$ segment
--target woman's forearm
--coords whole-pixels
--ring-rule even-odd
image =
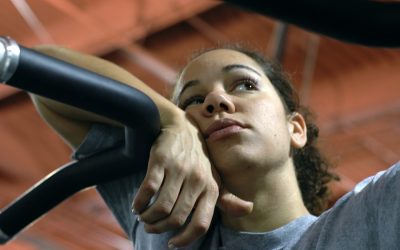
[[[184,117],[184,113],[168,100],[159,94],[130,73],[115,64],[94,56],[83,54],[67,49],[54,46],[40,46],[35,48],[37,51],[70,63],[124,83],[141,91],[151,98],[156,105],[159,111],[161,120],[161,126],[165,127],[181,121]],[[38,111],[46,122],[52,127],[75,149],[83,139],[91,123],[97,122],[115,125],[121,125],[110,119],[46,98],[38,96],[32,95],[32,98]]]

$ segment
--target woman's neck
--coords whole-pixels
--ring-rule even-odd
[[[221,214],[223,226],[239,231],[263,232],[273,230],[286,224],[301,216],[309,214],[308,210],[305,208],[297,182],[293,166],[285,166],[281,168],[269,171],[263,178],[252,176],[240,176],[240,178],[224,178],[224,185],[233,193],[243,199],[254,202],[253,211],[248,215],[241,217],[233,217],[226,214]]]

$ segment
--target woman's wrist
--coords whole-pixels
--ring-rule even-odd
[[[163,109],[159,111],[160,115],[160,119],[161,127],[164,128],[173,126],[180,125],[188,121],[186,117],[185,112],[177,107],[171,103],[166,104],[168,105],[163,105]]]

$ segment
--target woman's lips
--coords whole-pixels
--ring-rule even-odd
[[[239,132],[245,127],[238,122],[234,120],[225,118],[220,120],[216,121],[207,128],[205,132],[205,138],[209,141],[214,141],[230,136]]]
[[[217,130],[210,134],[207,139],[209,141],[214,141],[230,136],[239,132],[243,129],[241,126],[236,125],[233,125]]]

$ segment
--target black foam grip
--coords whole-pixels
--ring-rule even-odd
[[[125,125],[132,128],[140,128],[149,133],[155,137],[160,131],[160,127],[158,110],[150,98],[138,90],[127,85],[114,80],[65,62],[42,54],[30,49],[20,46],[21,52],[17,69],[7,84],[43,96],[90,111],[120,122]]]
[[[118,148],[105,153],[76,162],[68,164],[56,170],[31,188],[18,198],[3,211],[0,216],[0,226],[2,231],[11,238],[24,228],[39,218],[51,209],[67,198],[79,191],[90,186],[102,183],[126,176],[140,170],[132,166],[132,162],[143,166],[147,161],[147,154],[143,155],[139,155],[130,159],[125,155],[122,148]]]

